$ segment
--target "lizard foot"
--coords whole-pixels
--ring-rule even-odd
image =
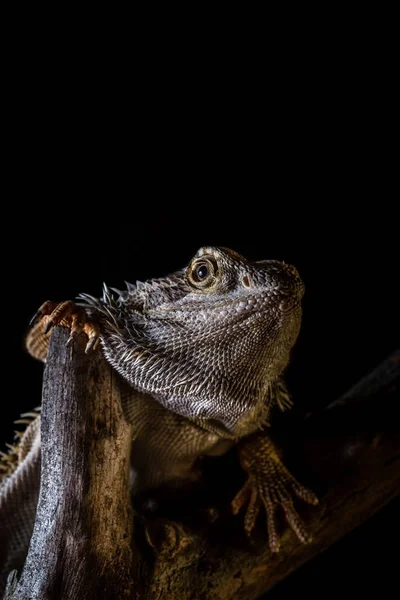
[[[183,526],[175,522],[163,520],[159,520],[150,524],[145,527],[145,537],[147,542],[159,559],[163,559],[170,560],[188,548],[192,544],[193,539]]]
[[[100,329],[97,323],[91,320],[83,309],[75,304],[73,301],[66,301],[58,303],[46,300],[35,314],[30,323],[31,327],[38,322],[43,321],[45,325],[43,333],[48,334],[54,326],[59,325],[70,328],[70,335],[66,345],[70,345],[77,336],[82,332],[86,333],[88,340],[85,351],[86,353],[97,348],[100,337]]]
[[[241,448],[240,457],[242,467],[248,472],[248,479],[231,503],[233,513],[237,514],[247,503],[244,525],[247,536],[253,529],[261,507],[264,506],[266,512],[269,544],[271,552],[278,552],[280,548],[280,542],[275,520],[275,513],[279,506],[283,509],[286,519],[300,541],[307,543],[311,541],[311,537],[307,532],[304,524],[294,507],[293,498],[296,496],[307,503],[314,505],[318,504],[318,499],[313,492],[304,487],[293,477],[280,460],[274,449],[271,441],[265,438],[255,438]]]

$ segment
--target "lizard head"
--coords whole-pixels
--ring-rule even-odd
[[[102,344],[106,357],[123,376],[140,391],[149,393],[170,409],[187,417],[218,422],[231,431],[248,415],[258,415],[270,401],[272,392],[288,362],[290,351],[296,340],[301,322],[301,300],[304,290],[302,280],[294,267],[277,261],[251,262],[227,248],[203,247],[196,254],[187,267],[163,279],[156,279],[130,286],[115,299],[106,288],[103,299],[91,304],[100,313],[103,326]]]

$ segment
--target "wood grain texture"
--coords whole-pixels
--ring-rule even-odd
[[[118,388],[115,384],[115,376],[105,364],[100,354],[84,355],[85,336],[79,336],[74,349],[66,347],[68,329],[57,328],[52,335],[48,360],[44,375],[42,405],[42,459],[41,484],[36,521],[28,555],[19,583],[12,597],[20,599],[45,599],[127,598],[132,597],[132,518],[129,498],[128,479],[131,436],[131,426],[123,420]]]

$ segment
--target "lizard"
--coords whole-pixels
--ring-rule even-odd
[[[283,463],[279,449],[269,434],[271,409],[275,406],[283,410],[292,405],[284,379],[284,373],[301,326],[304,284],[294,266],[274,260],[251,262],[232,250],[220,247],[202,247],[186,267],[166,277],[126,285],[123,291],[105,286],[100,298],[81,293],[76,302],[45,302],[34,316],[33,325],[26,338],[27,351],[34,357],[45,361],[52,327],[58,325],[70,327],[69,344],[83,331],[87,334],[87,352],[100,346],[106,360],[128,384],[123,400],[126,417],[133,425],[132,479],[133,494],[148,489],[197,481],[200,475],[199,461],[200,457],[221,455],[236,446],[240,464],[248,478],[232,500],[231,509],[235,516],[244,508],[244,530],[250,536],[262,507],[265,511],[271,552],[279,552],[280,543],[275,516],[279,507],[298,539],[308,543],[310,537],[294,505],[295,496],[312,505],[319,503],[316,495],[296,480]],[[0,486],[0,532],[5,542],[0,560],[5,571],[22,566],[33,527],[40,477],[40,414],[27,414],[33,419],[19,441],[2,460],[5,475]]]

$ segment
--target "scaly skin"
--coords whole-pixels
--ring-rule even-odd
[[[246,532],[251,533],[261,506],[266,510],[270,548],[274,552],[279,550],[279,539],[274,518],[277,507],[281,507],[289,524],[302,542],[308,539],[304,526],[293,505],[294,495],[311,504],[317,504],[316,496],[297,482],[283,465],[272,441],[259,426],[267,424],[271,407],[275,404],[284,409],[290,404],[282,376],[300,328],[303,284],[294,267],[275,261],[250,262],[229,249],[205,247],[201,249],[186,268],[167,277],[127,286],[126,290],[113,293],[105,287],[102,299],[81,294],[78,305],[70,301],[61,303],[47,302],[39,309],[27,338],[27,350],[38,359],[45,360],[51,328],[58,324],[71,328],[71,340],[83,330],[88,336],[88,351],[93,350],[99,342],[106,359],[129,384],[124,393],[124,406],[127,417],[134,425],[132,461],[134,493],[159,486],[186,485],[200,477],[199,457],[221,455],[237,444],[241,464],[249,477],[231,504],[234,514],[246,506],[244,522]],[[17,513],[19,509],[18,492],[22,472],[27,483],[29,453],[20,458],[20,466],[0,486],[0,504]],[[31,445],[37,449],[39,432],[37,426]],[[22,563],[7,557],[7,568]],[[5,496],[12,482],[13,494]]]

